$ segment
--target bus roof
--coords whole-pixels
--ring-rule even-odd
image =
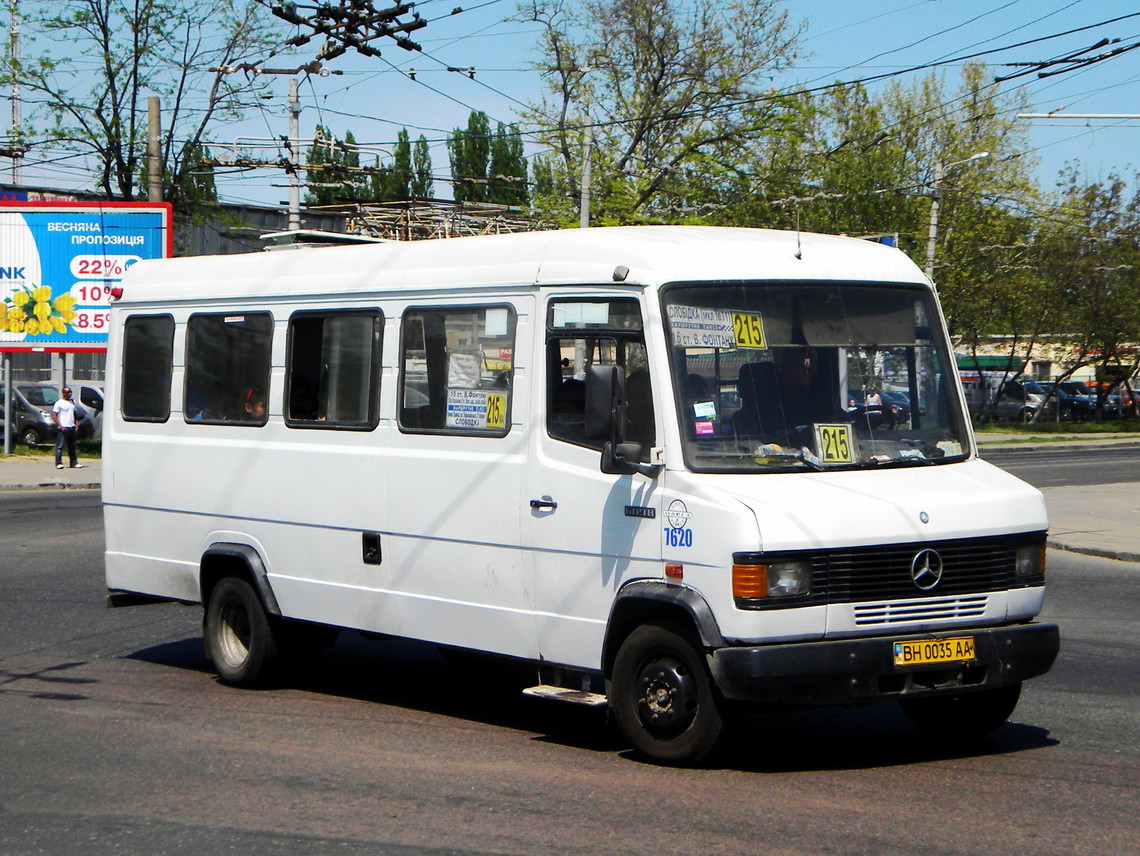
[[[123,303],[248,296],[279,297],[395,291],[423,291],[528,285],[599,284],[614,282],[616,267],[628,268],[627,283],[653,286],[676,281],[738,280],[777,280],[902,282],[929,284],[919,268],[901,251],[873,242],[837,236],[767,230],[688,226],[641,226],[562,230],[433,240],[142,261],[132,266],[124,279]]]

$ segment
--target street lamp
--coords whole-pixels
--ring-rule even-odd
[[[931,208],[925,272],[929,279],[933,282],[934,263],[939,211],[940,186],[947,170],[980,159],[989,157],[989,152],[979,152],[965,159],[947,164],[936,163],[931,188]]]

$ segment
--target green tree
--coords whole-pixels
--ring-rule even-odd
[[[184,167],[177,175],[169,174],[164,178],[165,198],[178,210],[184,212],[193,217],[199,217],[204,208],[217,201],[218,197],[211,154],[207,146],[200,143],[190,146],[184,158]]]
[[[1134,376],[1140,360],[1136,347],[1140,337],[1140,253],[1140,189],[1129,199],[1125,180],[1113,173],[1103,181],[1084,183],[1075,165],[1062,172],[1059,199],[1048,217],[1042,219],[1036,243],[1036,260],[1043,276],[1055,285],[1054,303],[1056,319],[1052,331],[1061,335],[1066,368],[1062,380],[1081,368],[1093,367],[1096,377],[1111,383],[1121,366],[1123,378]],[[1098,408],[1102,411],[1107,384],[1101,388]]]
[[[740,153],[774,132],[785,105],[766,90],[771,78],[797,56],[799,34],[774,0],[587,0],[574,6],[565,0],[529,0],[522,17],[543,27],[539,67],[547,74],[548,90],[525,118],[545,131],[539,137],[554,153],[536,164],[535,206],[562,222],[571,219],[577,206],[586,127],[593,125],[593,218],[604,223],[674,220],[687,215],[686,209],[708,191],[693,181],[734,183],[733,167],[741,163]],[[606,122],[594,123],[594,115],[608,117]]]
[[[471,111],[466,129],[455,128],[447,142],[452,176],[454,200],[462,202],[488,202],[488,173],[491,145],[490,123],[486,114],[481,111]]]
[[[33,58],[10,65],[6,78],[15,78],[37,106],[27,121],[54,146],[62,146],[89,156],[97,186],[109,199],[137,199],[146,151],[148,96],[159,95],[163,112],[161,150],[164,195],[180,204],[192,204],[198,197],[193,176],[200,173],[209,129],[214,120],[241,118],[252,95],[266,88],[265,78],[206,71],[260,59],[276,40],[268,11],[254,0],[26,0],[21,6],[24,53]]]
[[[414,145],[413,152],[412,177],[410,181],[410,194],[412,198],[425,199],[430,198],[434,196],[433,184],[432,163],[429,145],[425,136],[421,134]]]
[[[491,141],[489,168],[488,201],[511,206],[524,206],[528,203],[527,178],[527,167],[522,140],[517,127],[513,125],[507,126],[500,122]]]
[[[391,164],[383,165],[378,157],[375,166],[383,171],[372,174],[370,185],[371,189],[371,201],[381,202],[407,199],[411,195],[410,187],[413,177],[412,150],[407,129],[403,127],[398,133]]]

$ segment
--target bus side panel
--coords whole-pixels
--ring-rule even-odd
[[[186,528],[178,525],[176,513],[109,505],[104,507],[105,525],[107,533],[132,532],[130,543],[119,546],[116,539],[108,539],[105,555],[107,589],[132,592],[192,602],[200,600],[199,575],[199,560],[189,550],[181,549],[174,539],[157,533],[185,532]]]

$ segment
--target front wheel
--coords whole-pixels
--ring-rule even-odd
[[[245,580],[234,577],[226,577],[217,584],[210,596],[204,619],[204,639],[207,656],[212,660],[219,676],[224,682],[238,686],[255,686],[265,682],[278,658],[278,647],[268,620],[257,594]]]
[[[20,433],[21,441],[27,446],[32,446],[39,445],[41,441],[38,431],[34,428],[26,428]]]
[[[995,730],[1007,721],[1017,705],[1021,690],[1021,682],[1009,686],[958,695],[926,697],[899,701],[901,708],[914,725],[933,735],[953,739],[965,739],[978,738]]]
[[[611,706],[619,728],[639,753],[655,761],[668,764],[698,764],[712,752],[724,732],[724,722],[708,671],[698,647],[680,626],[662,623],[643,625],[634,630],[620,647],[615,660],[609,693]]]

